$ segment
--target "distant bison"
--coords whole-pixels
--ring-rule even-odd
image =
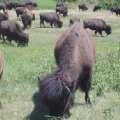
[[[78,5],[79,10],[85,11],[88,10],[88,7],[84,4],[80,5]]]
[[[61,21],[59,16],[54,12],[48,12],[44,13],[41,13],[40,16],[40,26],[45,24],[43,23],[46,22],[50,24],[52,28],[53,27],[57,27],[61,28],[63,24],[62,21]]]
[[[95,31],[95,34],[99,33],[102,37],[102,31],[105,31],[107,35],[111,34],[111,26],[106,24],[106,22],[104,20],[100,19],[87,19],[89,20],[85,20],[84,23],[84,27],[87,28],[88,28]]]
[[[2,36],[4,41],[6,41],[6,40],[10,42],[10,44],[13,39],[17,44],[19,46],[27,46],[28,44],[29,38],[27,34],[22,31],[22,28],[17,22],[9,20],[5,20],[7,21],[2,21],[0,24],[0,33]]]
[[[24,7],[16,7],[15,11],[16,11],[17,18],[18,20],[20,16],[24,13],[26,8]]]
[[[11,10],[16,8],[16,3],[14,2],[7,2],[6,4],[6,8],[7,10]]]
[[[71,18],[69,22],[69,26],[73,25],[76,21],[79,22],[80,22],[80,19],[78,18]]]
[[[2,52],[0,52],[0,81],[1,79],[3,74],[4,68],[4,56]]]
[[[92,75],[92,70],[95,60],[95,52],[96,54],[95,46],[95,42],[91,35],[84,29],[82,24],[78,22],[75,22],[71,27],[62,34],[57,42],[54,52],[57,66],[58,67],[56,71],[51,74],[47,75],[44,79],[40,81],[40,92],[41,98],[44,104],[48,107],[50,115],[61,116],[68,117],[70,114],[70,108],[72,104],[73,106],[74,100],[74,95],[77,89],[79,88],[85,92],[85,99],[86,103],[90,103],[89,90],[90,90]]]
[[[111,12],[116,14],[117,16],[120,15],[120,8],[111,8],[111,10],[110,8]]]
[[[68,7],[63,3],[58,3],[56,6],[56,13],[61,14],[65,17],[66,16],[68,15]]]
[[[21,15],[21,19],[23,24],[23,29],[25,29],[29,27],[31,27],[32,23],[32,20],[35,20],[35,15],[36,14],[32,13],[32,11],[27,10]]]
[[[96,5],[95,7],[94,5],[93,11],[95,12],[96,11],[101,10],[102,7],[98,5]]]

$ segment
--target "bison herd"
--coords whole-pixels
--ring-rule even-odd
[[[111,26],[101,19],[95,18],[83,20],[83,22],[78,18],[71,18],[69,22],[69,26],[66,31],[62,33],[57,42],[54,51],[54,55],[57,67],[55,71],[42,79],[41,81],[38,76],[39,82],[39,93],[42,101],[48,108],[50,115],[60,116],[64,116],[66,117],[70,116],[70,109],[74,102],[74,96],[77,89],[81,89],[85,94],[85,102],[90,105],[91,101],[89,95],[91,85],[92,75],[92,70],[96,60],[96,48],[95,41],[92,35],[86,30],[87,28],[94,31],[96,36],[97,32],[102,36],[103,30],[107,35],[111,34],[112,30]],[[3,42],[7,42],[11,43],[12,41],[16,42],[18,46],[28,46],[29,36],[24,30],[32,26],[32,21],[36,19],[35,13],[33,11],[37,6],[37,4],[33,2],[27,2],[19,4],[10,2],[11,3],[0,3],[0,7],[3,11],[3,13],[0,13],[0,37]],[[68,6],[64,3],[57,3],[56,6],[55,12],[48,12],[40,13],[39,16],[40,23],[40,27],[45,27],[45,22],[49,24],[52,27],[60,28],[63,26],[63,22],[61,19],[61,15],[66,18],[68,15]],[[10,9],[15,9],[17,19],[20,19],[23,25],[22,27],[17,21],[11,20],[9,18],[8,10],[12,10]],[[4,64],[4,57],[3,53],[0,53],[0,80],[3,74]],[[84,4],[78,6],[79,10],[85,11],[89,8]],[[118,15],[120,14],[120,8],[113,8],[110,10]],[[97,5],[93,7],[94,12],[101,9],[101,6]]]

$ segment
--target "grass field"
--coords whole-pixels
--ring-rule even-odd
[[[36,97],[36,93],[38,89],[37,85],[38,81],[37,78],[39,74],[41,78],[48,73],[54,70],[55,66],[54,57],[53,53],[55,44],[58,37],[64,30],[68,28],[69,20],[70,17],[75,16],[79,17],[82,21],[83,19],[95,17],[105,19],[112,27],[112,34],[108,36],[104,37],[95,37],[97,46],[97,59],[94,68],[93,78],[92,83],[92,88],[90,94],[92,105],[86,105],[84,99],[84,94],[78,91],[77,90],[75,101],[75,106],[71,110],[72,116],[67,120],[120,120],[120,57],[119,59],[120,53],[119,49],[120,33],[120,17],[113,15],[107,11],[103,11],[95,13],[91,12],[92,11],[86,12],[81,12],[79,13],[77,9],[73,9],[75,10],[70,10],[69,17],[61,19],[64,21],[64,26],[62,29],[50,28],[39,28],[39,15],[38,17],[39,12],[43,12],[43,10],[36,12],[37,19],[33,24],[32,28],[25,32],[29,33],[30,39],[29,46],[25,48],[16,47],[16,43],[12,43],[15,45],[4,44],[0,43],[0,50],[4,52],[5,56],[5,69],[3,79],[0,84],[0,101],[2,105],[0,109],[0,120],[26,120],[30,114],[34,117],[29,118],[32,120],[44,120],[40,118],[43,111],[39,112],[41,108],[37,111],[33,111],[35,105],[37,106],[39,102]],[[10,14],[11,19],[16,19],[15,13],[12,11]],[[46,120],[56,120],[54,118],[50,118]]]

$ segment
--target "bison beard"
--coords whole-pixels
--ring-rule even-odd
[[[55,55],[56,63],[58,67],[56,71],[44,78],[39,84],[41,98],[46,106],[48,107],[50,115],[61,116],[69,117],[70,113],[69,108],[73,105],[74,101],[74,96],[75,92],[78,88],[82,88],[80,89],[85,92],[85,99],[86,103],[90,103],[89,92],[92,74],[92,67],[94,63],[95,59],[95,44],[93,40],[90,35],[86,32],[81,23],[77,22],[75,22],[68,30],[63,33],[57,42],[55,49]]]

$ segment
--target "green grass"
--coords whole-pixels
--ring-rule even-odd
[[[55,0],[36,0],[36,2],[37,2],[40,9],[51,9],[55,8],[56,2]]]
[[[68,18],[61,18],[64,22],[64,26],[62,29],[42,28],[38,28],[39,24],[39,20],[38,11],[36,11],[37,19],[33,24],[32,28],[26,31],[30,35],[30,39],[29,46],[25,48],[17,48],[15,42],[13,47],[8,44],[0,44],[0,50],[4,52],[5,56],[5,69],[4,73],[3,80],[0,85],[0,101],[2,104],[2,108],[0,108],[0,120],[23,120],[33,111],[34,107],[33,96],[38,90],[38,85],[37,87],[38,82],[37,78],[39,74],[41,78],[55,69],[55,65],[53,52],[56,41],[61,33],[67,28],[69,23],[69,17],[74,16],[80,17],[81,21],[89,17],[97,17],[105,19],[108,23],[112,25],[112,34],[106,37],[95,37],[96,41],[97,49],[97,56],[96,63],[94,67],[92,84],[92,88],[90,94],[91,99],[92,101],[92,105],[86,105],[84,99],[84,93],[77,91],[75,101],[75,106],[71,110],[72,116],[67,120],[119,120],[120,118],[119,113],[120,115],[120,92],[119,94],[120,88],[120,58],[118,58],[118,54],[120,55],[118,51],[119,47],[120,35],[120,24],[119,17],[112,15],[108,12],[104,11],[96,13],[88,12],[80,12],[79,14],[77,9],[73,10],[75,11],[71,10]],[[16,19],[15,13],[11,12],[12,19]],[[37,118],[33,120],[38,120]]]

